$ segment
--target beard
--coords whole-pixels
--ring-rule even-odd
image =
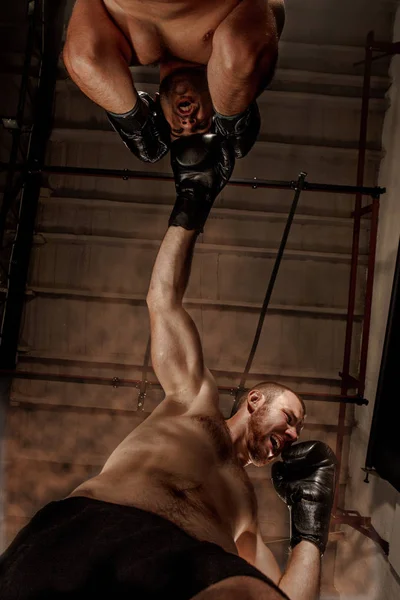
[[[267,421],[270,409],[267,403],[251,414],[249,425],[248,441],[247,444],[252,463],[253,464],[258,467],[266,465],[269,461],[269,449],[267,445],[268,434],[265,431],[269,429]]]

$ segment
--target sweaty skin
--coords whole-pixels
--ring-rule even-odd
[[[216,403],[209,395],[213,390],[204,389],[204,399],[197,398],[193,407],[187,410],[174,400],[166,397],[156,410],[122,442],[110,456],[100,474],[77,488],[71,495],[82,495],[114,503],[133,506],[154,512],[172,521],[195,537],[216,543],[229,552],[237,553],[236,542],[244,531],[252,527],[257,520],[257,503],[252,485],[244,468],[248,463],[261,466],[270,462],[272,448],[269,436],[271,430],[293,441],[298,435],[291,433],[287,434],[286,410],[293,414],[296,426],[301,423],[303,415],[300,403],[294,395],[289,392],[276,400],[276,412],[281,414],[269,424],[267,418],[263,428],[261,444],[252,439],[255,457],[251,456],[244,440],[235,448],[233,441],[235,418],[225,421],[218,408],[202,411],[202,407]]]
[[[152,365],[165,393],[165,399],[112,453],[99,475],[80,485],[72,494],[139,508],[157,513],[173,522],[196,538],[218,544],[228,552],[237,553],[257,567],[278,584],[281,574],[273,556],[263,542],[258,528],[256,495],[245,470],[246,465],[264,466],[280,454],[284,446],[297,440],[304,418],[303,407],[298,397],[287,389],[268,403],[260,390],[251,390],[237,413],[226,422],[219,409],[217,385],[209,370],[205,367],[197,329],[182,305],[182,300],[189,276],[191,257],[197,234],[178,227],[170,227],[161,246],[153,271],[147,299],[151,326]]]
[[[206,65],[209,60],[212,49],[212,41],[215,30],[240,2],[240,0],[226,0],[219,2],[212,0],[185,0],[181,1],[167,0],[148,0],[144,2],[136,0],[104,0],[104,4],[117,25],[123,32],[132,45],[135,54],[131,63],[145,65],[157,63],[166,63],[167,70],[169,60],[174,57],[186,62]]]
[[[161,96],[162,109],[175,137],[208,131],[214,110],[226,116],[242,113],[264,88],[277,56],[278,40],[284,24],[284,0],[77,0],[69,25],[63,57],[66,67],[71,77],[84,93],[107,111],[116,114],[128,113],[134,106],[138,97],[128,65],[160,65],[160,83],[170,81],[167,90]],[[180,70],[182,76],[179,81],[174,79],[175,73]]]

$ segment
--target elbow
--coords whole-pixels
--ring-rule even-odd
[[[157,311],[157,310],[162,302],[162,294],[155,290],[150,287],[147,294],[146,299],[146,304],[150,312],[153,311]]]
[[[166,285],[153,285],[151,283],[146,297],[146,302],[149,312],[154,314],[172,310],[177,307],[177,302],[173,291],[172,286]]]

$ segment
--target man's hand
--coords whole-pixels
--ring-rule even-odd
[[[175,180],[177,199],[169,220],[169,226],[179,226],[189,230],[202,231],[214,201],[219,193],[227,183],[233,171],[235,160],[234,150],[228,141],[217,134],[198,134],[179,139],[171,145],[171,164]]]
[[[330,517],[333,502],[335,483],[336,458],[332,450],[325,443],[318,441],[310,441],[291,446],[281,454],[283,462],[274,463],[272,467],[272,478],[274,486],[278,494],[288,505],[291,515],[291,548],[295,546],[302,540],[306,540],[316,545],[323,555],[328,540]]]
[[[144,162],[154,163],[158,161],[168,152],[170,143],[170,135],[169,126],[164,117],[161,109],[158,103],[153,100],[146,92],[139,91],[137,103],[133,109],[124,115],[117,115],[113,113],[107,112],[108,119],[113,127],[121,137],[128,149],[138,158]]]
[[[247,155],[257,139],[260,130],[261,120],[259,110],[255,100],[245,111],[237,115],[229,116],[225,116],[216,112],[213,118],[216,131],[228,140],[234,149],[236,158],[241,158]]]

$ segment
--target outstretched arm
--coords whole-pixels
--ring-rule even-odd
[[[129,68],[132,59],[133,49],[121,31],[112,20],[101,0],[77,0],[68,27],[66,41],[63,53],[64,63],[71,78],[89,98],[106,110],[116,113],[125,113],[133,108],[137,101],[138,97]]]
[[[185,408],[214,415],[218,408],[218,396],[217,387],[211,374],[205,366],[199,334],[193,321],[182,305],[183,298],[189,278],[193,251],[197,235],[203,228],[215,198],[230,178],[234,164],[233,152],[229,144],[216,134],[202,135],[198,134],[173,142],[171,149],[171,164],[174,174],[176,193],[176,201],[169,220],[169,228],[161,245],[153,270],[147,300],[150,315],[153,367],[168,399],[175,401]]]
[[[111,18],[102,0],[77,0],[69,24],[63,56],[65,65],[72,79],[89,98],[105,109],[111,124],[134,155],[144,162],[154,163],[159,160],[168,152],[170,139],[169,128],[157,107],[157,103],[146,93],[136,91],[129,67],[135,60],[133,48],[124,35]]]
[[[147,300],[149,310],[151,329],[152,365],[167,397],[187,406],[192,405],[198,397],[202,402],[202,409],[216,410],[218,398],[217,386],[212,376],[204,364],[202,349],[198,331],[190,316],[183,307],[182,303],[189,277],[194,246],[197,236],[197,232],[179,227],[169,227],[161,245],[153,270]]]
[[[283,0],[242,0],[216,30],[213,39],[213,49],[208,65],[208,78],[209,88],[214,107],[218,113],[229,116],[241,113],[251,104],[266,86],[273,75],[276,63],[278,51],[278,41],[284,25],[285,13]]]

